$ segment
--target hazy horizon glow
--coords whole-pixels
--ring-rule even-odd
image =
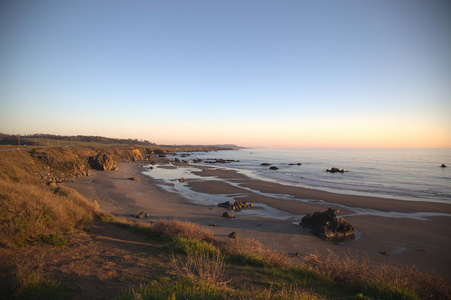
[[[0,132],[15,134],[48,133],[62,135],[97,135],[111,137],[144,139],[160,144],[235,144],[247,147],[300,148],[398,148],[451,147],[451,6],[448,1],[388,1],[284,1],[255,0],[239,1],[118,1],[114,0],[80,1],[7,1],[0,2]]]

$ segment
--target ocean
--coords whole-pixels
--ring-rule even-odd
[[[451,203],[451,149],[242,149],[236,150],[189,153],[189,156],[181,157],[183,153],[178,153],[177,158],[192,161],[199,158],[204,161],[198,164],[234,169],[253,178],[267,180],[287,184],[345,194],[365,195],[406,200]],[[228,163],[218,163],[210,164],[205,161],[217,159],[234,160]],[[333,167],[344,169],[345,173],[332,173],[325,171]],[[263,162],[279,168],[271,171],[268,166],[261,166]],[[442,168],[442,163],[449,167]]]

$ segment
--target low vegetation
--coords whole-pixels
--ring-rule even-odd
[[[81,254],[72,252],[80,240],[88,239],[93,226],[104,224],[128,232],[127,237],[139,236],[141,240],[128,243],[138,247],[134,252],[119,250],[125,240],[116,237],[90,238],[98,244],[104,241],[105,245],[96,256],[96,249],[91,249],[90,259],[100,267],[104,267],[106,274],[96,276],[105,284],[111,279],[111,286],[125,286],[114,295],[119,299],[449,299],[451,295],[449,284],[441,277],[420,272],[412,268],[402,268],[384,265],[377,265],[353,255],[340,259],[332,253],[326,257],[312,254],[294,264],[285,255],[266,248],[256,240],[244,238],[222,238],[214,236],[211,231],[196,224],[174,220],[161,220],[151,224],[123,218],[116,218],[99,210],[97,205],[86,200],[75,191],[66,187],[48,185],[37,175],[44,170],[55,169],[60,165],[59,171],[67,170],[58,154],[65,151],[54,149],[38,159],[29,152],[0,152],[0,266],[0,299],[66,299],[77,296],[81,285],[89,285],[93,278],[88,276],[83,277],[78,265],[69,261],[82,261]],[[68,257],[64,267],[58,267],[61,263],[49,263],[49,256]],[[113,269],[125,261],[139,269],[135,271],[127,268]],[[82,156],[79,151],[73,158]],[[103,290],[95,290],[102,295]]]

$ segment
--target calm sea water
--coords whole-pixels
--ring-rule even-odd
[[[222,151],[203,153],[191,153],[187,158],[192,160],[196,158],[209,159],[231,159],[240,161],[223,164],[212,164],[212,166],[231,168],[244,173],[250,177],[274,181],[282,183],[348,194],[359,194],[410,200],[451,203],[451,149],[299,149],[295,150],[279,149],[244,149],[235,151]],[[350,171],[343,173],[330,173],[325,170],[334,167]],[[269,166],[261,166],[262,163],[269,163],[279,168],[275,171],[269,169]],[[441,168],[442,164],[447,164],[448,168]],[[292,165],[298,163],[302,163],[302,166]]]

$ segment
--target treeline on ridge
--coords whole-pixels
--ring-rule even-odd
[[[35,142],[34,139],[47,139],[63,141],[76,142],[100,143],[104,144],[121,145],[154,145],[156,144],[147,140],[110,138],[106,137],[98,136],[86,136],[82,135],[72,136],[66,136],[47,134],[32,134],[28,135],[20,135],[20,145],[34,145]],[[7,145],[17,145],[18,143],[19,135],[12,135],[8,134],[0,133],[0,144]]]

